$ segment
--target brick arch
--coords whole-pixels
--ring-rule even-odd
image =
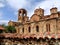
[[[42,22],[42,31],[44,35],[46,32],[46,24],[50,22],[46,21],[44,22]]]
[[[24,33],[24,26],[22,29],[22,33]]]
[[[56,29],[55,31],[55,26],[53,25],[55,25],[53,21],[51,20],[52,21],[47,21],[46,24],[50,24],[50,34],[51,34],[55,33]]]
[[[37,25],[35,22],[34,29],[36,30],[34,30],[36,33],[39,32],[40,28],[39,23]],[[38,29],[37,31],[37,27],[38,25]]]
[[[24,9],[22,8],[17,11],[19,12],[20,14],[22,9],[24,14],[25,13],[26,15],[27,11]]]
[[[50,29],[50,24],[48,24],[50,23],[46,24],[46,31],[48,32],[52,31]]]
[[[36,32],[39,32],[39,27],[40,26],[36,25]]]
[[[23,25],[21,28],[20,26],[20,30],[21,32],[19,33],[25,33],[25,27]]]
[[[30,34],[31,30],[31,26],[28,27],[28,31]]]
[[[35,27],[40,25],[38,24],[40,23],[34,25]]]
[[[35,14],[31,16],[30,21],[31,22],[35,22],[40,20],[40,16]]]
[[[27,16],[27,11],[24,9],[22,8],[18,10],[18,15],[20,16],[22,12],[23,15],[21,16]]]
[[[31,25],[28,25],[27,28],[27,32],[30,33],[31,33]],[[30,28],[30,29],[29,30],[29,28]]]
[[[56,24],[55,26],[56,23],[52,21],[48,22],[50,23],[50,30],[51,34],[54,33],[55,33],[56,29],[55,31],[56,27],[55,29]]]

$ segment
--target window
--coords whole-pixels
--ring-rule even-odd
[[[31,32],[31,27],[28,28],[29,32]]]
[[[47,32],[50,31],[50,24],[46,24],[46,28]]]
[[[24,27],[22,30],[23,34],[24,32]]]
[[[36,31],[39,32],[39,26],[36,26]]]

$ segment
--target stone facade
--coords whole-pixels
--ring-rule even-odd
[[[14,34],[9,33],[11,34],[6,33],[8,34],[1,34],[4,36],[0,37],[1,38],[4,40],[1,42],[4,42],[4,44],[9,45],[52,45],[59,44],[60,45],[60,12],[56,9],[58,8],[54,7],[50,9],[50,13],[51,11],[50,15],[44,15],[44,9],[41,8],[35,9],[34,13],[30,18],[29,20],[29,17],[27,15],[27,11],[24,9],[19,9],[18,12],[18,21],[17,22],[11,21],[8,22],[8,25],[11,26],[15,26],[16,30],[16,33]],[[0,38],[0,40],[1,40],[1,39]]]
[[[40,8],[35,10],[34,13],[29,20],[29,17],[27,16],[27,11],[25,9],[19,9],[19,11],[18,11],[18,21],[17,22],[10,21],[8,22],[8,25],[15,26],[16,28],[17,33],[19,33],[19,34],[40,34],[40,33],[46,33],[46,32],[50,32],[52,35],[53,33],[60,33],[60,26],[59,25],[60,25],[60,12],[59,13],[56,7],[50,9],[50,11],[51,12],[50,15],[44,15],[44,9]],[[37,28],[38,28],[38,29]],[[37,30],[36,29],[37,29]],[[38,30],[38,31],[37,31]]]

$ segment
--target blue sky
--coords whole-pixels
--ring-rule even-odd
[[[18,10],[18,9],[23,8],[27,10],[29,18],[30,17],[31,17],[34,12],[35,9],[41,7],[39,8],[43,8],[45,11],[45,15],[46,15],[50,14],[49,9],[51,9],[53,7],[57,7],[59,12],[60,10],[60,3],[59,5],[60,1],[60,0],[0,0],[0,24],[7,24],[9,20],[16,21],[17,21],[17,18],[18,14],[17,16]]]

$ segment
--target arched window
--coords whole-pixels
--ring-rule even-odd
[[[31,32],[31,27],[28,28],[29,32]]]
[[[36,26],[36,31],[39,32],[39,26]]]
[[[24,28],[22,28],[22,32],[24,33]]]
[[[47,32],[50,31],[50,24],[46,24],[46,30]]]

